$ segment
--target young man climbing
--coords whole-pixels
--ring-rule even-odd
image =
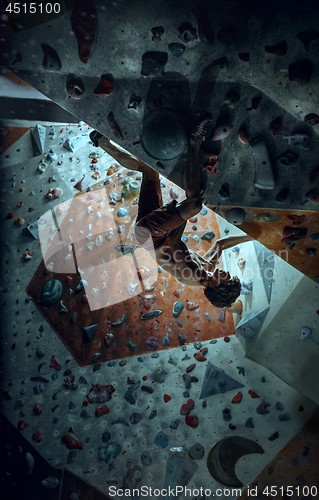
[[[204,120],[198,127],[196,132],[192,134],[189,145],[189,161],[183,177],[186,199],[178,203],[174,200],[163,206],[159,174],[153,169],[142,161],[132,156],[96,131],[90,133],[90,138],[95,146],[99,146],[123,166],[131,170],[140,171],[143,175],[139,199],[138,211],[135,228],[135,235],[140,244],[144,243],[151,234],[158,264],[180,282],[192,286],[202,286],[206,297],[212,304],[220,308],[230,306],[240,294],[241,284],[238,277],[231,278],[229,272],[216,268],[216,264],[221,255],[222,251],[240,243],[251,240],[250,236],[238,237],[220,238],[203,257],[189,248],[181,239],[188,219],[198,214],[202,207],[202,192],[200,186],[200,168],[199,159],[201,146],[210,124],[210,120]]]

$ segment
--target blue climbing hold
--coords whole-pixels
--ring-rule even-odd
[[[199,214],[204,216],[205,215],[206,215],[208,211],[206,207],[203,207],[199,213]]]
[[[173,310],[172,314],[175,318],[179,317],[182,312],[184,308],[184,303],[181,301],[176,301],[173,306]]]
[[[165,335],[162,340],[161,344],[163,345],[161,346],[168,346],[170,345],[170,341],[168,335]]]
[[[127,215],[127,209],[120,207],[117,211],[117,216],[119,217],[123,217]]]

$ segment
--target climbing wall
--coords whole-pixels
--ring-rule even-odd
[[[69,199],[81,199],[84,187],[86,195],[100,190],[108,200],[122,233],[113,232],[112,239],[117,242],[116,234],[124,234],[135,208],[134,196],[126,200],[122,195],[126,179],[133,179],[139,184],[138,174],[119,168],[107,154],[91,146],[88,136],[90,128],[82,122],[77,126],[35,127],[2,154],[2,233],[1,312],[3,320],[2,351],[3,378],[2,382],[3,412],[28,443],[29,454],[23,458],[34,473],[38,475],[44,498],[47,489],[64,490],[63,478],[70,472],[107,497],[111,487],[189,487],[194,495],[201,486],[214,493],[221,488],[227,497],[231,488],[242,488],[251,483],[306,422],[316,409],[316,404],[301,392],[293,389],[264,367],[245,357],[241,343],[233,334],[233,320],[238,324],[238,316],[209,306],[202,296],[177,285],[171,278],[159,271],[155,297],[131,297],[118,309],[116,305],[95,321],[103,328],[104,317],[106,332],[114,331],[114,344],[108,345],[97,329],[93,338],[83,328],[94,312],[89,312],[82,287],[77,290],[81,276],[58,273],[44,267],[36,221],[43,219]],[[205,208],[187,227],[183,238],[193,248],[203,253],[219,235],[237,234],[241,231]],[[42,293],[45,284],[54,278],[62,282],[62,297],[53,305],[40,303],[38,287]],[[245,249],[246,242],[220,262],[228,266],[236,266],[238,259],[246,256],[247,269],[251,260]],[[42,477],[37,460],[32,462],[32,445],[53,468],[52,475]],[[81,219],[86,252],[91,255],[90,244],[93,240],[97,251],[96,238],[87,238],[89,228],[83,219],[91,214],[77,213]],[[164,199],[182,195],[181,190],[162,178]],[[85,490],[76,484],[67,494],[79,499]],[[140,316],[161,308],[164,312],[139,323]],[[240,300],[254,306],[254,298],[243,293]],[[225,456],[230,457],[232,468],[221,468]],[[174,302],[183,302],[184,309],[173,308]],[[69,225],[77,228],[78,221],[74,219]],[[255,283],[251,296],[259,291]],[[183,491],[178,497],[187,498]],[[122,324],[122,311],[126,316]],[[297,471],[291,480],[298,478]]]
[[[183,169],[188,156],[188,138],[200,116],[210,112],[212,121],[201,160],[203,179],[206,183],[204,198],[209,205],[235,205],[248,207],[316,211],[318,204],[318,77],[317,73],[319,32],[317,28],[318,4],[315,0],[280,2],[225,1],[221,3],[214,0],[186,2],[155,0],[151,9],[146,8],[143,0],[111,2],[77,0],[56,2],[56,12],[2,14],[2,63],[43,93],[147,163],[183,188]]]

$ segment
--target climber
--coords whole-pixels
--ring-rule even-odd
[[[90,138],[95,146],[99,146],[126,168],[142,172],[143,176],[139,199],[138,211],[135,228],[135,236],[140,244],[145,243],[151,234],[157,262],[160,266],[182,283],[192,286],[202,286],[206,297],[212,304],[220,308],[230,306],[240,294],[241,284],[238,277],[231,278],[229,272],[216,268],[216,264],[223,250],[252,239],[248,236],[223,238],[215,242],[213,246],[203,257],[189,248],[181,239],[188,219],[195,216],[202,208],[202,192],[200,186],[200,173],[199,158],[202,143],[207,133],[211,120],[207,119],[200,123],[190,139],[189,163],[184,172],[184,187],[186,195],[186,199],[178,203],[174,200],[163,206],[159,173],[143,162],[134,157],[124,150],[96,131],[91,132]]]

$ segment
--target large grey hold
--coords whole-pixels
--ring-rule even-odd
[[[133,385],[130,385],[125,394],[124,397],[130,404],[135,404],[137,400],[137,391],[140,385],[140,381]]]

